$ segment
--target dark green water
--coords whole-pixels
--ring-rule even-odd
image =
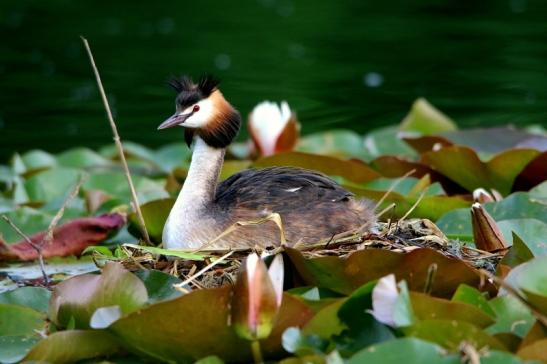
[[[57,151],[76,145],[95,147],[111,142],[111,135],[79,35],[85,35],[91,44],[116,116],[122,138],[153,146],[181,139],[182,133],[174,131],[156,132],[156,126],[173,111],[174,94],[164,85],[169,75],[185,73],[196,75],[206,71],[216,74],[223,80],[222,89],[231,102],[245,115],[260,100],[287,100],[298,112],[305,133],[331,128],[350,128],[360,132],[400,121],[415,98],[424,96],[464,126],[478,125],[547,123],[547,2],[519,0],[497,1],[368,1],[266,0],[221,2],[213,1],[47,1],[5,1],[0,4],[0,161],[15,152],[35,148]]]

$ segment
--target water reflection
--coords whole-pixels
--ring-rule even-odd
[[[286,100],[298,111],[304,133],[336,127],[363,131],[400,121],[414,99],[423,95],[463,125],[546,123],[547,116],[547,46],[546,2],[540,1],[452,1],[447,4],[412,1],[399,3],[354,1],[336,2],[265,0],[224,3],[210,0],[189,2],[167,1],[154,3],[91,1],[68,2],[59,0],[45,2],[22,0],[0,3],[0,134],[0,159],[5,160],[13,151],[40,148],[56,151],[75,145],[96,146],[111,142],[110,132],[79,37],[83,33],[90,41],[124,139],[155,145],[181,139],[182,133],[155,131],[156,124],[172,112],[174,94],[164,86],[168,76],[184,73],[198,75],[205,71],[216,73],[223,81],[223,91],[244,115],[260,100]]]

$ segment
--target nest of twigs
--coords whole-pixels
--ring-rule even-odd
[[[383,249],[403,253],[407,253],[418,248],[431,248],[448,257],[459,259],[477,269],[483,269],[494,272],[498,263],[504,255],[500,253],[492,253],[466,246],[457,241],[449,240],[434,223],[426,219],[401,220],[396,223],[377,223],[374,232],[359,233],[351,232],[338,235],[329,240],[314,244],[296,244],[292,246],[300,251],[304,257],[309,259],[328,256],[336,256],[344,258],[356,251],[367,249]],[[176,259],[156,258],[151,254],[137,249],[125,247],[129,257],[122,262],[127,269],[134,271],[141,269],[157,269],[171,274],[180,278],[194,288],[210,288],[234,282],[236,274],[242,262],[250,252],[255,251],[261,252],[265,250],[272,254],[283,251],[283,247],[237,249],[229,251],[225,250],[209,250],[205,252],[207,256],[204,260],[199,261]]]

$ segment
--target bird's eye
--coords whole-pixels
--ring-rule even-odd
[[[196,104],[196,105],[193,106],[193,112],[196,112],[200,110],[200,106]]]

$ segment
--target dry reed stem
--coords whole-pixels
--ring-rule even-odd
[[[396,180],[378,201],[375,206],[374,209],[375,210],[380,206],[387,197],[394,189],[397,185],[401,183],[405,178],[411,175],[416,172],[416,169],[412,169]]]
[[[183,286],[193,281],[211,268],[216,265],[222,262],[234,253],[234,251],[229,251],[229,252],[203,268],[199,271],[193,275],[181,282],[173,285],[174,288],[184,293],[188,291],[187,290],[183,288]]]
[[[76,196],[85,180],[83,174],[73,189],[64,201],[62,205],[50,223],[43,239],[37,244],[35,243],[10,220],[6,215],[2,215],[2,217],[25,241],[37,252],[40,269],[44,279],[44,284],[47,288],[50,282],[45,269],[45,265],[43,257],[43,247],[47,244],[51,243],[53,239],[53,232],[64,214],[65,209]]]
[[[483,269],[480,269],[480,272],[486,277],[492,280],[496,283],[503,288],[507,290],[508,293],[516,298],[530,310],[537,320],[541,322],[544,327],[547,327],[547,316],[546,316],[538,310],[536,309],[534,305],[529,302],[523,297],[521,295],[517,290],[503,280],[489,272]]]
[[[123,147],[117,129],[101,80],[98,69],[96,66],[88,41],[83,37],[81,37],[88,55],[96,80],[112,131],[115,144],[117,148],[128,183],[132,198],[134,207],[138,220],[140,229],[147,244],[152,245],[140,207],[127,162],[124,154]]]
[[[216,237],[208,242],[204,244],[200,247],[191,251],[192,253],[196,253],[201,251],[212,245],[227,235],[233,232],[239,228],[239,227],[246,226],[260,225],[268,221],[273,221],[278,227],[280,231],[280,246],[286,246],[286,241],[284,229],[280,215],[277,213],[272,213],[267,216],[263,218],[255,220],[247,221],[238,221],[233,224],[226,229]]]
[[[53,232],[59,222],[63,216],[65,210],[72,200],[76,197],[79,192],[81,187],[85,181],[84,175],[82,175],[79,180],[70,193],[64,201],[61,207],[56,214],[50,223],[48,227],[47,232],[44,238],[40,244],[42,247],[46,244],[50,244],[53,239]]]
[[[424,197],[427,191],[427,188],[426,190],[422,192],[422,193],[417,200],[405,214],[401,219],[399,219],[397,223],[400,221],[404,221],[414,210],[418,205]]]
[[[2,218],[11,226],[14,231],[18,234],[37,252],[38,256],[39,264],[42,275],[43,275],[44,283],[47,287],[49,284],[49,279],[45,270],[45,266],[42,253],[42,247],[36,244],[23,232],[10,220],[8,216],[2,214]]]

